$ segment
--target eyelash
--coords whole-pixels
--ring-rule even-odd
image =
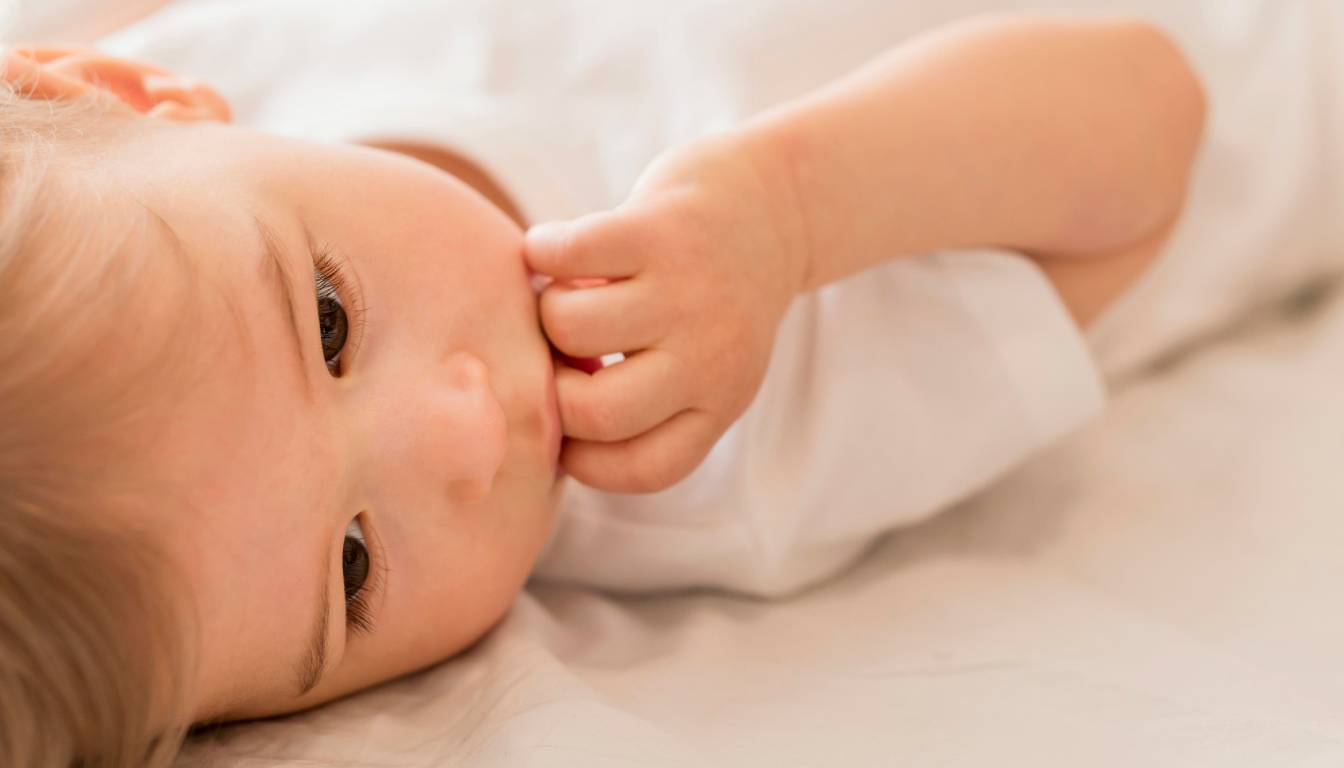
[[[345,349],[340,356],[343,369],[347,360],[357,354],[362,335],[364,319],[364,309],[361,299],[360,291],[354,289],[351,280],[347,278],[347,268],[343,260],[336,256],[330,247],[323,247],[313,251],[314,273],[317,299],[329,298],[338,300],[345,313],[348,324],[348,335]]]
[[[374,585],[366,583],[359,591],[346,601],[346,625],[349,630],[358,634],[369,634],[372,630],[372,614],[367,597]],[[370,579],[372,579],[377,567],[373,561],[374,559],[370,552]]]
[[[360,635],[367,635],[373,631],[373,612],[371,602],[373,596],[381,592],[386,574],[386,558],[375,534],[370,534],[367,522],[362,522],[361,527],[364,532],[363,542],[369,559],[369,573],[363,586],[346,601],[346,624],[348,631]]]

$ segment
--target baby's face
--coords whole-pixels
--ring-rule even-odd
[[[491,627],[511,605],[546,538],[560,481],[556,466],[560,437],[551,354],[538,326],[536,302],[521,255],[521,232],[508,218],[454,178],[416,162],[377,150],[292,141],[213,123],[155,125],[100,160],[99,168],[163,220],[151,229],[163,270],[182,260],[196,276],[190,336],[200,353],[198,369],[171,373],[191,382],[187,397],[172,404],[152,435],[132,436],[169,502],[129,523],[148,529],[185,575],[183,587],[195,613],[199,675],[197,719],[261,716],[300,709],[428,665],[463,650]]]

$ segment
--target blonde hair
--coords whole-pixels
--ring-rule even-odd
[[[96,101],[63,104],[27,99],[0,83],[0,758],[9,766],[120,766],[167,765],[181,742],[188,660],[181,601],[164,587],[176,581],[167,561],[113,511],[144,502],[126,479],[128,469],[111,460],[133,446],[117,445],[121,428],[145,406],[136,401],[146,369],[117,364],[116,313],[135,299],[136,256],[98,225],[117,218],[97,215],[103,203],[82,180],[99,144],[118,130]],[[73,211],[95,212],[76,221]]]

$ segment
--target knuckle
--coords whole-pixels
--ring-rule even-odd
[[[619,417],[611,402],[599,397],[593,397],[570,402],[572,422],[595,440],[614,434],[619,426]]]

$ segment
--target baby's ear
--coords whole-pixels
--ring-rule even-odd
[[[228,122],[231,116],[227,102],[213,89],[205,85],[191,82],[153,65],[115,57],[95,51],[46,47],[18,47],[4,49],[1,78],[22,95],[30,98],[56,100],[71,100],[96,92],[109,95],[136,112],[155,118],[191,121],[209,120]]]

